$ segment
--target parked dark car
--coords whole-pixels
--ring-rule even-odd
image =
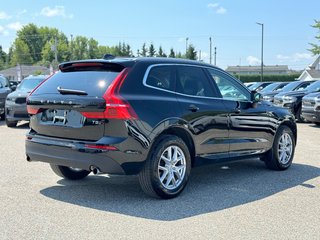
[[[22,80],[22,82],[17,86],[16,91],[13,92],[8,95],[5,102],[5,113],[6,125],[9,127],[14,127],[17,125],[18,121],[26,120],[27,121],[29,120],[29,116],[27,111],[26,100],[27,97],[31,91],[47,77],[46,75],[39,75],[37,76],[30,76]]]
[[[264,94],[272,93],[273,92],[278,92],[282,90],[280,89],[282,89],[290,82],[275,82],[273,83],[272,83],[261,90],[260,92],[264,97]]]
[[[263,100],[268,101],[272,103],[274,102],[274,96],[280,93],[284,93],[294,91],[299,91],[303,90],[315,81],[295,81],[289,83],[281,89],[282,90],[267,93],[263,93]]]
[[[308,121],[312,122],[318,125],[320,125],[320,93],[316,92],[318,93],[312,93],[307,95],[302,98],[302,117]]]
[[[301,113],[302,111],[302,98],[306,95],[315,92],[319,92],[320,90],[320,81],[316,81],[307,86],[304,90],[300,90],[301,88],[298,89],[298,91],[285,92],[277,94],[274,98],[274,103],[275,105],[287,108],[294,114],[296,118],[299,122],[303,122],[307,120],[303,118],[303,117]]]
[[[26,102],[30,116],[30,130],[26,137],[26,155],[28,161],[38,161],[50,163],[52,170],[63,178],[75,180],[85,178],[89,173],[130,174],[138,174],[141,187],[149,195],[162,198],[172,198],[181,193],[188,181],[191,168],[200,164],[261,157],[269,169],[284,170],[291,165],[294,154],[297,132],[294,116],[286,109],[277,107],[260,101],[261,94],[249,91],[242,83],[221,69],[200,62],[166,58],[158,58],[118,59],[109,60],[87,60],[64,63],[59,66],[60,71],[50,77],[31,93]]]
[[[258,82],[248,87],[251,91],[255,91],[259,92],[263,90],[264,88],[273,83],[271,82]]]
[[[0,119],[4,119],[5,117],[5,100],[7,96],[11,91],[10,84],[8,80],[3,76],[0,76]]]

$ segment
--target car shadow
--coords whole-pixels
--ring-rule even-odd
[[[12,127],[9,129],[29,129],[29,122],[25,121],[21,121],[20,123],[19,121],[16,127]],[[0,121],[0,126],[6,126],[6,122],[4,121]]]
[[[320,176],[320,168],[299,164],[294,164],[286,171],[271,171],[265,168],[263,162],[259,161],[246,160],[222,165],[212,165],[200,167],[193,169],[188,185],[182,194],[175,199],[165,200],[153,199],[144,194],[140,188],[137,176],[117,176],[105,177],[104,175],[98,176],[90,176],[83,180],[75,182],[64,180],[59,180],[57,185],[41,190],[40,193],[49,198],[68,203],[94,209],[148,219],[166,221],[172,221],[218,211],[260,200],[288,189],[295,187],[299,185],[311,189],[315,186],[305,183],[305,182],[316,177]]]

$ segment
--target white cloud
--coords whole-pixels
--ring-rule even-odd
[[[0,36],[8,36],[9,34],[9,33],[4,27],[0,25]]]
[[[69,18],[73,18],[73,14],[71,14],[67,15],[64,6],[57,6],[50,8],[52,7],[46,6],[48,7],[44,7],[39,14],[48,17],[60,17]]]
[[[14,22],[9,24],[8,23],[7,28],[8,28],[12,30],[19,31],[23,26],[24,25],[19,22]]]
[[[219,7],[216,11],[217,14],[225,14],[227,11],[225,8],[221,7]]]
[[[246,59],[250,66],[251,65],[257,65],[261,64],[260,58],[259,60],[257,57],[252,56],[248,56]]]
[[[224,14],[228,11],[223,7],[219,5],[221,4],[217,3],[209,3],[207,6],[207,7],[212,9],[214,10],[216,14]]]
[[[206,6],[209,8],[217,8],[219,5],[219,3],[210,3]]]
[[[276,55],[276,58],[282,62],[286,61],[287,60],[291,62],[297,62],[303,60],[308,60],[313,58],[312,54],[308,53],[293,53],[295,54],[288,55],[284,55],[280,54]]]
[[[4,11],[0,11],[0,19],[6,19],[4,20],[9,19],[12,17],[10,16],[5,12]]]

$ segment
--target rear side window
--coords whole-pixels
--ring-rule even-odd
[[[156,67],[152,67],[150,71],[146,80],[146,84],[150,86],[158,88],[167,90],[174,91],[174,84],[175,86],[174,77],[174,68],[171,66],[154,66]]]
[[[186,66],[178,66],[177,69],[177,92],[180,93],[192,96],[197,96],[202,97],[200,96],[209,97],[214,97],[214,94],[211,87],[207,77],[206,76],[202,68],[198,67]]]
[[[108,87],[117,76],[121,72],[115,71],[78,71],[72,72],[59,72],[52,76],[39,87],[32,95],[42,94],[59,93],[56,88],[59,87],[66,89],[71,89],[85,91],[90,96],[95,96],[102,97],[106,91]]]

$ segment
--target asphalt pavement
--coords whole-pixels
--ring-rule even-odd
[[[190,180],[184,192],[177,198],[170,200],[151,199],[141,191],[137,176],[128,176],[90,175],[84,180],[73,182],[61,179],[52,172],[48,164],[36,162],[28,163],[25,158],[24,141],[28,127],[27,123],[21,124],[16,128],[9,128],[0,120],[0,158],[1,162],[0,175],[0,239],[163,239],[312,239],[320,239],[320,128],[312,124],[298,124],[298,142],[293,165],[286,171],[279,172],[266,169],[263,162],[256,160],[248,160],[225,164],[205,166],[192,169]]]

